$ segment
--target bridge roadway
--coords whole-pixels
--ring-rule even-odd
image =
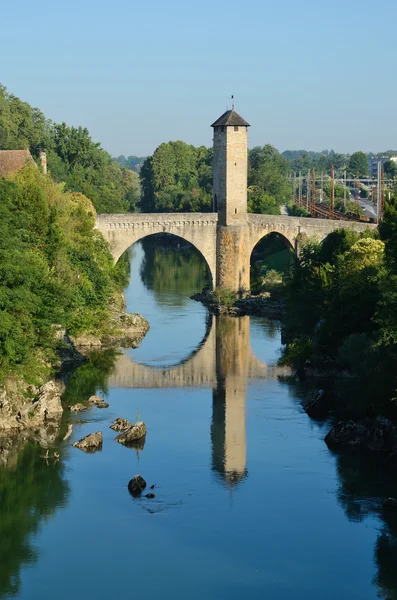
[[[236,290],[249,288],[249,267],[251,254],[254,247],[263,237],[271,233],[276,233],[283,237],[292,248],[299,252],[299,244],[306,238],[315,238],[321,242],[331,232],[341,228],[351,229],[359,232],[376,227],[376,225],[351,221],[294,217],[283,215],[268,215],[248,214],[246,224],[240,226],[218,227],[218,213],[154,213],[148,214],[134,213],[124,214],[102,214],[97,216],[96,227],[103,235],[108,242],[115,262],[134,243],[147,236],[159,233],[170,233],[189,242],[198,249],[207,263],[212,279],[213,285],[222,285],[222,269],[227,274],[223,274],[224,286]],[[227,273],[234,269],[233,280],[228,279]]]

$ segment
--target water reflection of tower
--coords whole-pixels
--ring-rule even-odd
[[[213,469],[218,472],[227,483],[232,486],[239,482],[247,475],[246,466],[246,390],[248,359],[250,346],[249,333],[250,320],[248,316],[239,318],[224,316],[219,316],[214,324],[216,328],[216,372],[217,384],[213,391],[213,410],[211,430],[212,452],[212,461]]]

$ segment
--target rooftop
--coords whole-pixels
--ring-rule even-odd
[[[233,109],[232,110],[228,110],[219,117],[210,127],[225,126],[243,126],[247,127],[251,125],[247,122]]]
[[[6,176],[15,172],[23,168],[28,161],[35,164],[29,150],[0,150],[0,176]]]

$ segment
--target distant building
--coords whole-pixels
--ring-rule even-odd
[[[397,164],[397,156],[387,156],[385,157],[380,157],[370,158],[369,161],[369,170],[371,177],[376,178],[377,178],[378,174],[378,162],[382,162],[382,167],[389,159]]]
[[[14,173],[18,171],[24,167],[27,162],[34,164],[36,164],[33,158],[28,150],[0,150],[0,176],[4,177]]]

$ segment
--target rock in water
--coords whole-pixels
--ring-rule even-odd
[[[108,408],[109,407],[109,403],[105,402],[98,402],[96,405],[96,407],[101,409],[105,408]]]
[[[92,433],[86,436],[80,440],[72,444],[73,448],[74,447],[80,448],[86,452],[94,452],[102,448],[102,431],[97,431],[99,432]]]
[[[88,403],[91,404],[96,405],[100,404],[104,402],[104,399],[96,395],[93,395],[88,399]]]
[[[127,445],[133,442],[142,438],[146,435],[146,425],[142,422],[136,422],[133,426],[126,430],[124,430],[115,438],[117,442],[123,444]]]
[[[140,496],[142,491],[146,488],[146,481],[138,474],[139,475],[136,475],[129,481],[128,485],[128,489],[131,495],[135,497],[136,497]]]
[[[394,498],[391,497],[383,501],[382,506],[382,507],[386,509],[390,509],[397,510],[397,500]]]
[[[155,498],[155,494],[153,493],[148,493],[144,496],[147,498],[151,499]]]
[[[83,411],[87,410],[88,407],[81,403],[77,403],[77,404],[69,406],[70,411],[74,413],[82,412]]]
[[[311,394],[302,402],[302,406],[306,413],[312,418],[316,418],[321,419],[326,417],[328,413],[327,399],[325,395],[324,390],[321,389],[313,394]]]
[[[73,430],[73,425],[69,423],[67,433],[65,435],[63,439],[63,441],[67,440],[72,434]]]
[[[132,427],[132,425],[128,420],[121,418],[117,418],[110,427],[112,430],[117,431],[121,431],[125,429],[128,429]]]

